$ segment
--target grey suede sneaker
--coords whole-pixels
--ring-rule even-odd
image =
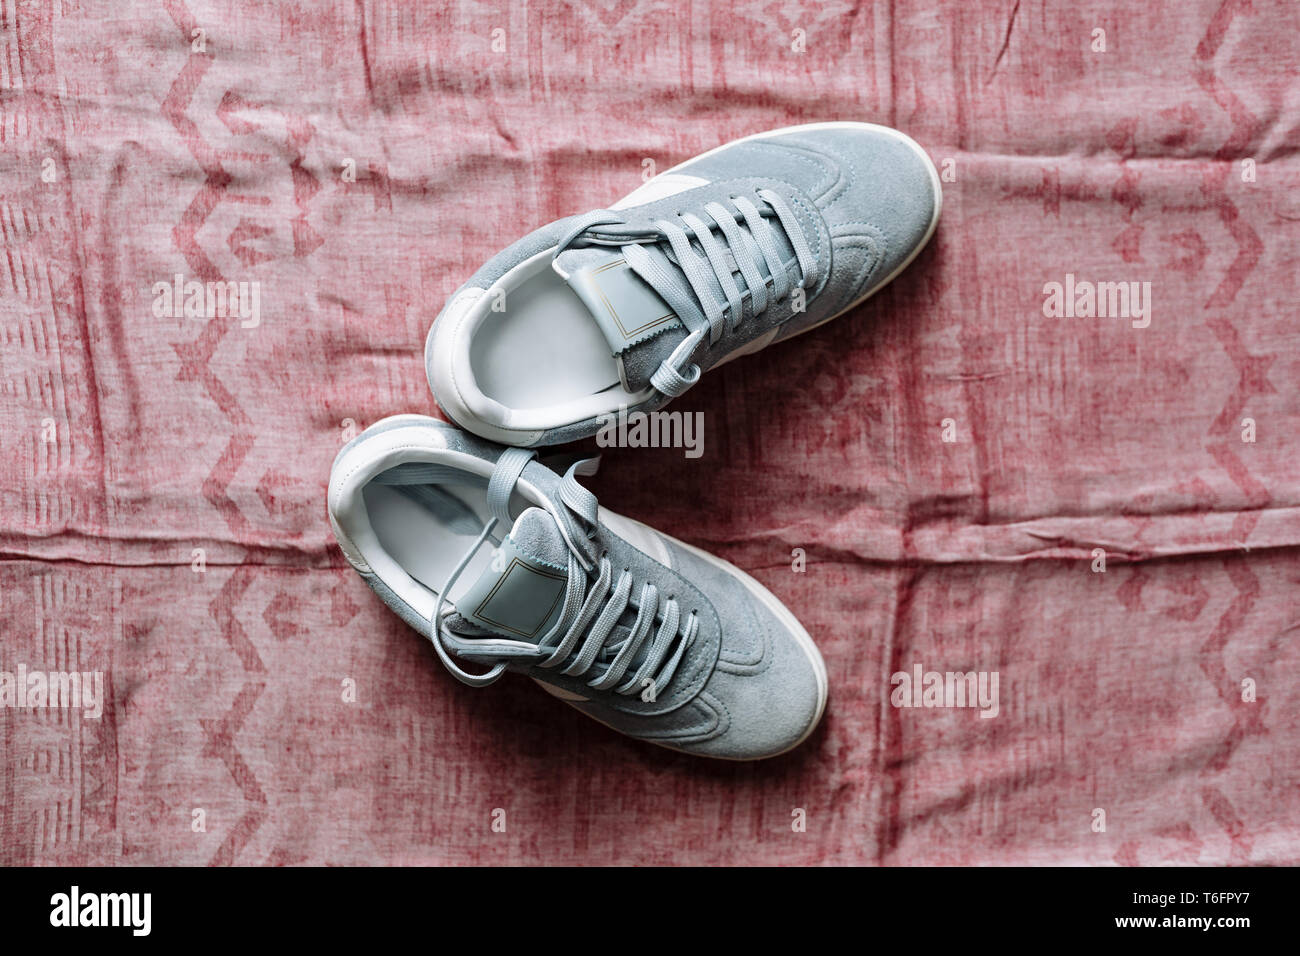
[[[621,733],[686,753],[742,760],[774,756],[795,747],[813,731],[828,699],[825,665],[806,631],[771,593],[731,564],[603,509],[574,476],[594,470],[594,461],[573,464],[563,477],[536,460],[534,452],[491,444],[434,419],[405,415],[382,420],[345,446],[334,461],[327,499],[332,528],[348,560],[389,607],[432,642],[446,668],[471,687],[491,684],[507,669],[527,674],[556,696]]]
[[[652,179],[613,207],[560,220],[530,233],[493,258],[453,295],[431,328],[424,353],[432,392],[449,418],[478,435],[507,444],[529,447],[587,438],[619,410],[652,412],[693,385],[703,371],[804,332],[847,312],[892,280],[922,249],[935,229],[941,207],[940,177],[920,145],[896,130],[864,123],[836,122],[791,127],[750,136],[705,153]]]

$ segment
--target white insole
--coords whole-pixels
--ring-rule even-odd
[[[441,515],[409,497],[395,487],[371,482],[362,492],[372,528],[381,546],[411,577],[435,595],[472,545],[488,519],[483,488],[446,483],[436,487],[447,496]],[[476,581],[491,561],[494,548],[493,539],[498,542],[511,530],[499,522],[492,535],[476,553],[451,589],[449,599],[453,605]],[[516,514],[528,506],[526,501],[517,495],[511,502],[512,512]]]
[[[506,294],[504,311],[489,311],[471,342],[470,363],[478,388],[486,395],[509,408],[524,409],[543,408],[596,394],[619,384],[618,369],[598,325],[576,293],[543,261],[545,267]]]

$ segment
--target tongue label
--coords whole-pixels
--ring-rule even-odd
[[[567,573],[520,553],[512,538],[507,537],[492,561],[469,591],[457,601],[457,610],[467,619],[505,636],[526,639],[536,639],[548,632],[558,619],[567,582]]]
[[[667,328],[681,327],[681,322],[664,300],[620,257],[602,265],[579,270],[570,276],[569,283],[594,317],[615,355]]]

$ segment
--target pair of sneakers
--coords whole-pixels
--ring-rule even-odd
[[[686,753],[743,760],[775,756],[810,736],[825,708],[828,686],[825,664],[804,627],[768,589],[729,563],[600,506],[578,478],[594,471],[594,459],[561,462],[540,458],[534,448],[590,437],[611,414],[654,411],[692,386],[707,369],[816,327],[848,311],[889,282],[919,253],[935,229],[942,200],[937,172],[922,148],[895,129],[839,121],[784,128],[731,142],[656,176],[616,205],[544,225],[495,256],[453,295],[430,329],[424,353],[435,400],[456,426],[415,414],[380,420],[339,451],[327,492],[331,526],[348,561],[394,612],[431,641],[446,669],[471,687],[492,684],[507,670],[524,673],[560,699],[622,733]]]

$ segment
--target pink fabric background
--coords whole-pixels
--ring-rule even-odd
[[[0,12],[0,629],[0,668],[104,670],[112,693],[103,719],[0,709],[0,863],[1300,863],[1299,569],[1300,324],[1296,321],[1300,187],[1300,8],[1287,0],[1129,4],[1123,13],[1067,2],[452,4],[15,0]],[[592,485],[604,504],[716,552],[755,574],[796,612],[824,650],[832,691],[824,726],[799,752],[753,767],[702,762],[618,737],[516,677],[481,692],[460,686],[346,566],[329,533],[322,502],[330,461],[349,434],[389,413],[434,411],[419,359],[424,334],[446,295],[502,245],[552,218],[608,204],[640,183],[644,158],[662,169],[729,139],[775,126],[832,118],[899,126],[954,170],[936,240],[891,288],[834,326],[712,373],[673,408],[706,413],[705,457],[688,462],[678,450],[613,450]],[[889,673],[915,666],[1000,671],[1002,714],[891,708]],[[175,275],[261,282],[261,326],[154,317],[151,286]],[[1153,283],[1153,323],[1042,317],[1042,286],[1067,274]],[[807,833],[791,832],[791,809],[807,810]],[[1258,442],[1240,441],[1244,417],[1256,419]],[[1241,702],[1242,679],[1257,681],[1258,702]],[[942,419],[956,421],[957,443],[940,442]],[[1090,570],[1096,547],[1109,552],[1106,574]],[[1107,810],[1107,832],[1091,832],[1093,808]],[[807,572],[791,572],[792,549],[806,549]],[[341,702],[343,679],[356,680],[358,703]],[[491,832],[492,809],[506,809],[507,832]],[[191,832],[192,809],[206,810],[207,832]]]

